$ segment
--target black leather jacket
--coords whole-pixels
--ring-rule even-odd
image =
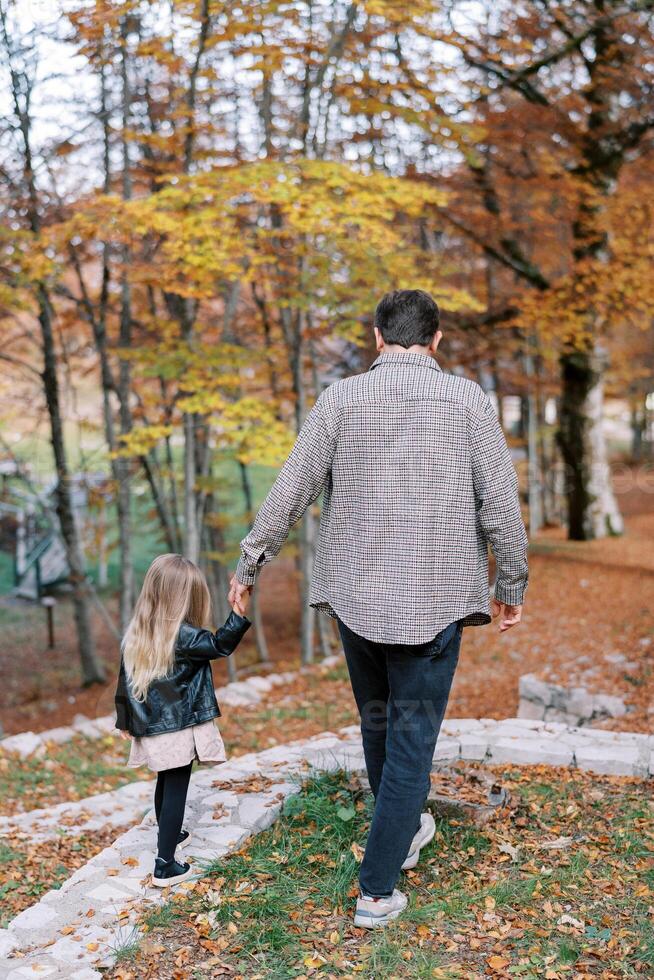
[[[136,737],[150,736],[179,730],[208,721],[221,714],[216,700],[210,661],[232,653],[250,626],[250,621],[232,611],[224,626],[215,633],[183,623],[176,640],[174,665],[171,674],[152,683],[143,702],[138,701],[133,697],[122,659],[115,698],[117,720],[116,727]]]

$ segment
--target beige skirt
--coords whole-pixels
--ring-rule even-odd
[[[155,772],[184,766],[194,760],[207,763],[221,763],[227,760],[223,741],[216,723],[211,720],[205,723],[169,733],[132,739],[130,753],[127,765],[134,768],[145,765]]]

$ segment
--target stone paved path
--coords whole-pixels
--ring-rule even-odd
[[[112,962],[116,950],[134,938],[135,923],[146,904],[165,900],[160,891],[147,886],[154,855],[155,832],[150,814],[74,873],[60,889],[46,894],[37,904],[19,914],[0,935],[0,978],[51,977],[55,980],[100,980],[99,967]],[[222,766],[201,769],[192,776],[186,823],[194,838],[187,851],[198,866],[219,859],[274,822],[288,796],[299,791],[303,776],[311,767],[320,770],[342,768],[359,772],[364,766],[358,729],[352,727],[237,758]],[[596,772],[640,776],[654,775],[654,736],[587,729],[523,719],[453,719],[444,723],[435,755],[435,764],[463,759],[503,763],[573,766]],[[44,810],[21,815],[34,834],[50,834],[66,813],[65,807],[78,807],[71,819],[129,823],[138,818],[149,803],[152,788],[151,781],[131,785],[76,804],[63,804],[59,815]],[[120,806],[122,817],[105,812]]]
[[[141,823],[120,836],[115,842],[76,871],[60,889],[49,892],[35,905],[19,914],[6,930],[0,930],[0,978],[44,977],[90,980],[101,975],[96,968],[112,961],[117,949],[129,942],[144,904],[164,901],[162,891],[147,886],[154,859],[155,829],[148,813]],[[311,766],[321,770],[336,768],[361,769],[363,763],[359,737],[350,730],[338,735],[329,733],[307,740],[240,757],[224,765],[199,769],[192,778],[185,823],[194,836],[186,851],[199,867],[216,859],[239,847],[247,837],[271,825],[279,814],[286,797],[301,790],[301,774]],[[134,804],[143,812],[144,800],[135,799]],[[222,784],[218,790],[211,785],[215,782]]]

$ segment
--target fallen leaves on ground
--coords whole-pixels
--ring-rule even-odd
[[[92,857],[113,843],[116,837],[116,827],[109,827],[82,835],[63,835],[55,839],[38,843],[31,843],[22,839],[20,834],[5,835],[0,846],[0,927],[4,926],[20,912],[36,903],[48,891],[59,886]]]
[[[312,780],[302,794],[288,802],[278,824],[234,855],[219,863],[187,893],[173,895],[169,919],[160,924],[144,915],[145,928],[160,950],[155,958],[136,951],[133,962],[107,974],[107,980],[177,980],[203,975],[252,980],[253,976],[288,978],[433,978],[471,980],[478,977],[562,980],[613,980],[651,976],[654,969],[653,832],[647,782],[549,768],[492,767],[492,780],[509,790],[509,804],[497,808],[493,820],[480,827],[460,818],[437,817],[437,834],[418,865],[398,883],[412,898],[408,912],[388,929],[370,933],[353,927],[351,918],[369,811],[356,779],[338,773]],[[439,788],[480,800],[480,769],[469,763],[439,775]],[[543,848],[542,843],[564,841],[566,846]],[[183,949],[183,967],[176,961]],[[338,813],[352,813],[346,821]]]

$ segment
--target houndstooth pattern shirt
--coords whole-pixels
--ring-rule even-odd
[[[250,533],[243,539],[236,577],[244,584],[253,584],[260,567],[277,555],[291,528],[322,492],[323,502],[310,596],[310,605],[340,619],[355,632],[374,642],[411,644],[427,642],[451,622],[462,619],[465,626],[489,623],[488,545],[496,558],[495,598],[510,604],[522,603],[527,583],[527,538],[520,510],[516,473],[494,408],[480,387],[469,379],[443,373],[434,358],[418,353],[382,353],[367,372],[334,383],[323,392],[309,414],[292,451],[260,509]]]

